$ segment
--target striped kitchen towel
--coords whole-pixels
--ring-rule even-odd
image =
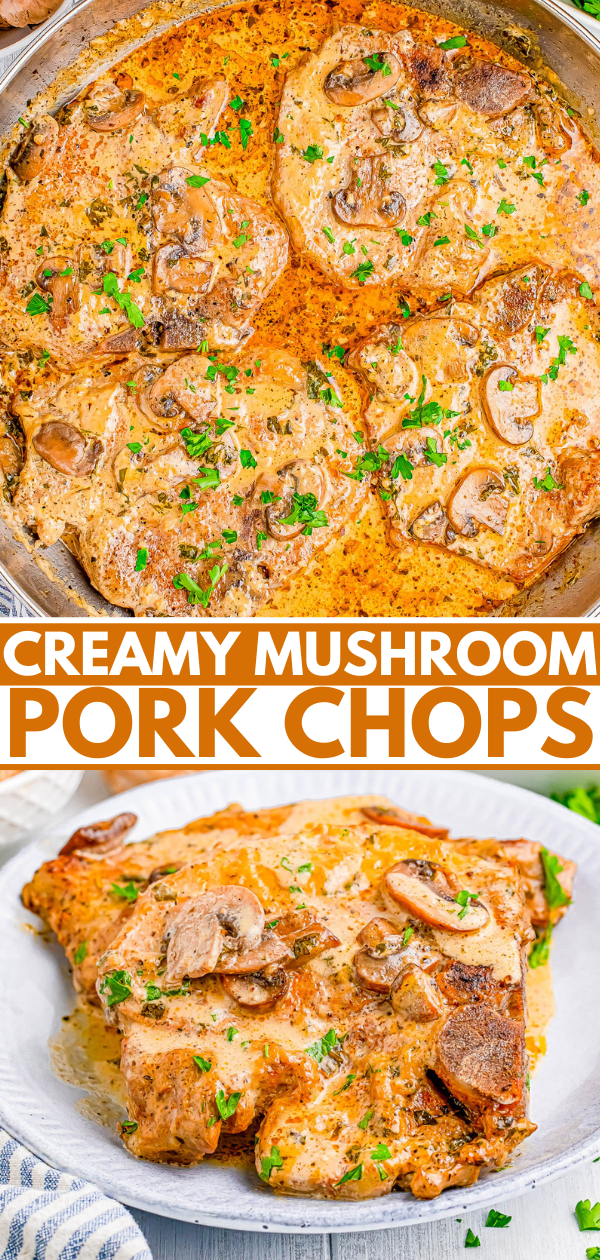
[[[0,1260],[153,1260],[146,1241],[129,1212],[120,1204],[104,1195],[88,1182],[51,1168],[32,1154],[0,1128]]]

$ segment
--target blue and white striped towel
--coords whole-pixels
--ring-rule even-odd
[[[146,1241],[129,1212],[120,1204],[106,1196],[89,1183],[49,1167],[0,1128],[0,1260],[153,1260]]]

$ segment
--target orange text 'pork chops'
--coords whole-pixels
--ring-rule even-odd
[[[121,1135],[133,1154],[160,1162],[192,1165],[216,1150],[222,1136],[258,1127],[255,1159],[258,1175],[281,1193],[355,1199],[387,1194],[395,1185],[427,1199],[449,1186],[472,1185],[482,1169],[499,1167],[534,1127],[528,1117],[525,974],[536,922],[538,950],[570,902],[574,866],[529,841],[449,840],[445,829],[399,809],[384,798],[357,796],[248,813],[235,806],[176,831],[127,845],[130,814],[76,834],[61,856],[41,867],[23,893],[24,903],[53,927],[74,965],[75,984],[123,1034],[121,1066],[129,1114]]]
[[[269,2],[252,23],[244,7],[203,18],[206,39],[193,39],[194,24],[137,50],[58,110],[40,101],[15,131],[0,214],[0,333],[3,421],[0,450],[6,512],[48,547],[61,538],[110,604],[153,615],[254,616],[289,589],[299,602],[302,577],[318,552],[326,569],[351,572],[358,528],[377,533],[381,562],[369,561],[383,614],[407,562],[425,595],[442,570],[477,584],[506,593],[532,581],[600,511],[598,383],[599,165],[578,119],[541,74],[533,75],[474,34],[448,36],[436,19],[378,0],[366,23],[342,0],[336,25],[305,0],[290,18]]]

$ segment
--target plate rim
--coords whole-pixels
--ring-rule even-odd
[[[345,1233],[395,1228],[451,1217],[458,1211],[467,1212],[489,1207],[501,1196],[503,1200],[514,1199],[534,1188],[561,1177],[600,1150],[600,1123],[593,1132],[558,1155],[552,1156],[527,1170],[516,1169],[495,1190],[493,1176],[476,1184],[478,1192],[475,1202],[466,1190],[446,1191],[435,1199],[416,1201],[423,1204],[422,1210],[409,1217],[396,1214],[393,1206],[407,1201],[395,1195],[365,1201],[365,1206],[377,1202],[384,1209],[377,1220],[337,1221],[334,1215],[350,1209],[359,1213],[363,1203],[279,1195],[264,1196],[265,1210],[250,1220],[241,1215],[215,1215],[168,1204],[159,1190],[149,1187],[143,1196],[131,1192],[119,1182],[117,1174],[92,1180],[105,1194],[128,1206],[172,1219],[215,1227],[262,1233],[305,1234]],[[82,826],[107,805],[134,808],[141,795],[163,790],[166,783],[177,785],[176,778],[137,786],[101,800],[46,830],[43,834],[21,848],[0,870],[0,900],[6,885],[11,885],[33,858],[47,860],[53,855],[45,851],[53,836],[58,838],[73,825]],[[420,777],[432,774],[455,785],[457,777],[468,787],[469,781],[481,791],[483,781],[495,796],[510,797],[524,805],[534,798],[536,807],[557,820],[564,807],[550,799],[521,786],[458,769],[438,769],[406,772]],[[81,1169],[68,1160],[57,1160],[55,1149],[50,1155],[43,1140],[27,1122],[14,1115],[0,1094],[0,1124],[38,1156],[63,1171],[85,1176]],[[256,768],[248,767],[233,771],[215,770],[185,777],[190,788],[196,781],[200,789],[222,783],[233,798],[236,780],[248,777]],[[282,798],[286,797],[286,781],[301,776],[312,781],[313,799],[319,799],[319,776],[314,775],[314,766],[284,771],[264,770],[266,780],[282,779]],[[308,1215],[333,1209],[332,1220],[318,1224],[296,1220],[290,1226],[281,1219],[272,1219],[304,1203]],[[565,822],[589,841],[600,839],[597,825],[577,814],[570,812]],[[342,777],[353,775],[346,793],[340,788],[339,795],[356,793],[357,782],[355,772],[343,767],[327,767]],[[372,773],[403,775],[402,767],[377,768],[361,767],[362,774],[368,779]],[[270,1212],[269,1204],[279,1209]]]

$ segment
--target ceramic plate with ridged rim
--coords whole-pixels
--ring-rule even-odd
[[[336,770],[261,771],[253,769],[210,773],[136,788],[74,817],[69,825],[24,849],[0,871],[0,1008],[3,1014],[0,1047],[0,1123],[36,1153],[55,1166],[88,1179],[122,1202],[173,1218],[221,1227],[282,1232],[352,1231],[385,1228],[451,1216],[514,1196],[567,1172],[600,1149],[600,1011],[595,998],[600,962],[598,907],[600,903],[600,832],[596,826],[546,799],[516,787],[460,771]],[[24,927],[39,922],[21,907],[19,890],[41,862],[55,855],[66,835],[76,827],[127,808],[139,814],[134,840],[180,825],[238,800],[247,810],[299,800],[360,792],[384,793],[407,808],[450,826],[452,835],[530,837],[576,860],[580,865],[573,907],[558,931],[552,958],[557,1011],[548,1031],[548,1050],[532,1082],[532,1116],[539,1130],[517,1150],[507,1168],[484,1176],[470,1189],[451,1189],[432,1201],[417,1200],[404,1191],[366,1202],[331,1202],[274,1195],[254,1174],[217,1165],[177,1168],[135,1160],[116,1137],[79,1114],[74,1105],[79,1093],[52,1074],[47,1043],[74,1000],[64,953]]]

